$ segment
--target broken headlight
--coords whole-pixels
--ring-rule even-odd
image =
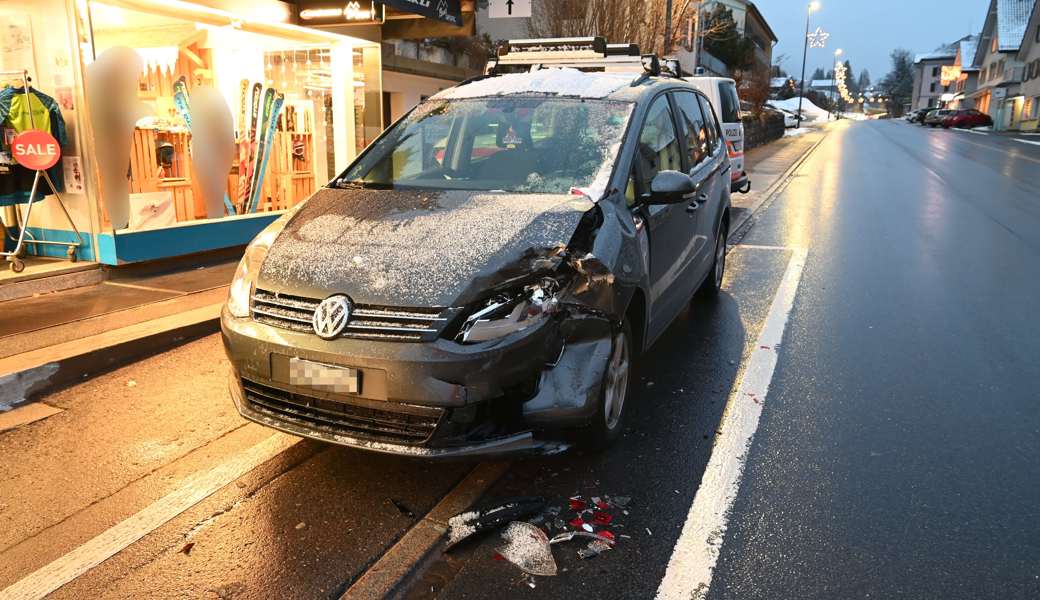
[[[479,309],[466,319],[456,339],[463,343],[476,343],[498,339],[533,326],[557,312],[559,305],[560,284],[552,278],[545,278],[537,283],[524,287],[521,291],[511,294],[499,294],[490,299],[483,308]]]

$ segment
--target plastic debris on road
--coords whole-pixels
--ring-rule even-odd
[[[545,508],[545,499],[538,497],[522,497],[508,500],[484,509],[465,512],[448,519],[449,535],[445,551],[452,549],[456,545],[478,533],[496,529],[507,523],[518,520],[541,511]]]
[[[613,546],[605,540],[596,540],[589,543],[586,548],[578,551],[578,557],[584,560],[595,557],[606,551],[611,550]]]
[[[509,524],[501,536],[505,543],[497,549],[499,554],[526,573],[541,576],[555,576],[557,572],[557,566],[550,547],[549,539],[541,528],[526,522],[515,521]]]

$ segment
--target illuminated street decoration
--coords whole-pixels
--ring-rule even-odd
[[[824,31],[821,26],[807,36],[810,48],[825,48],[827,39],[830,37],[830,34]]]
[[[844,64],[839,64],[835,66],[834,76],[838,92],[841,98],[848,103],[853,103],[856,101],[849,91],[847,85],[847,69]]]

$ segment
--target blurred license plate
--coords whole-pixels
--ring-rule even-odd
[[[360,373],[358,369],[328,365],[295,358],[290,358],[289,363],[289,383],[293,385],[304,386],[335,393],[360,394]]]

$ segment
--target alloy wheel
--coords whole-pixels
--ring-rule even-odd
[[[604,395],[604,416],[608,430],[614,430],[619,424],[627,394],[630,364],[629,347],[629,341],[623,330],[614,335],[612,355],[609,362]]]

